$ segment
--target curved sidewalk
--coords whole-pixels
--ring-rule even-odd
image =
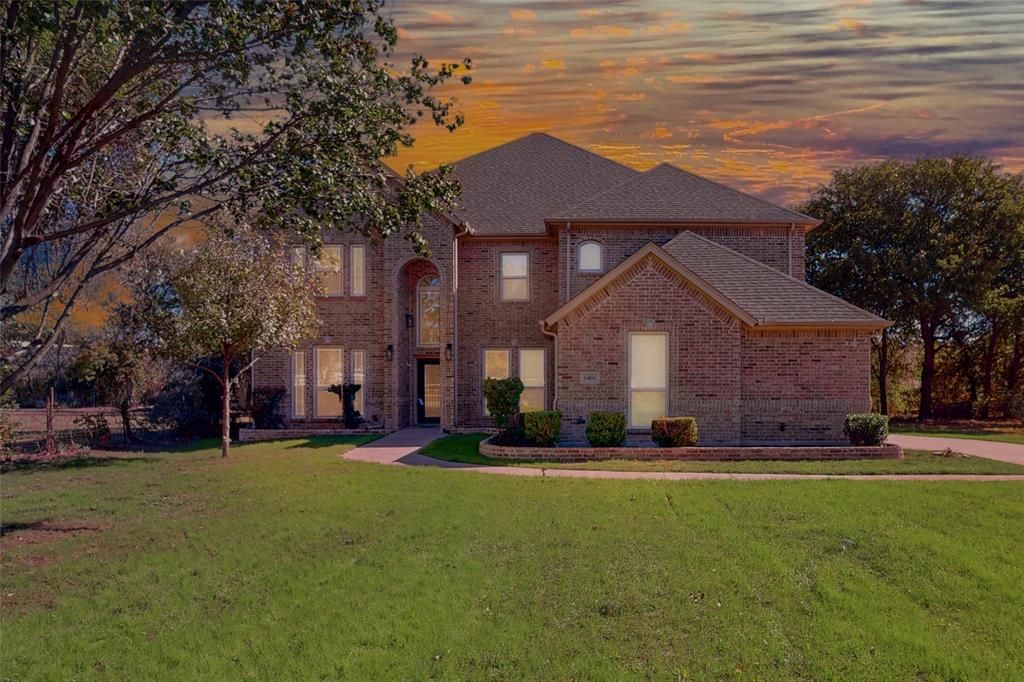
[[[394,433],[343,454],[343,459],[389,465],[424,466],[489,474],[562,478],[672,480],[821,480],[831,479],[852,480],[922,481],[1024,481],[1024,475],[930,474],[902,474],[859,475],[683,472],[578,470],[532,467],[477,465],[444,461],[419,454],[420,449],[442,435],[439,429],[409,428]],[[904,447],[919,447],[928,450],[928,446],[908,444]],[[978,443],[982,441],[961,441],[967,443]],[[932,449],[945,449],[945,445]],[[946,441],[955,439],[936,439]]]
[[[936,451],[948,449],[961,453],[1020,465],[1024,465],[1024,445],[1005,443],[1000,442],[935,436],[922,436],[898,434],[890,434],[888,441],[909,449]]]

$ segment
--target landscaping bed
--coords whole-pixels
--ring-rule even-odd
[[[495,459],[570,462],[584,462],[602,460],[691,460],[714,461],[775,460],[840,460],[863,459],[902,459],[902,450],[898,445],[864,446],[705,446],[688,447],[626,446],[612,447],[566,446],[549,447],[504,445],[496,443],[492,437],[480,442],[479,451],[482,455]]]
[[[421,454],[442,460],[476,465],[560,469],[675,472],[815,474],[840,475],[911,474],[971,474],[976,475],[1017,474],[1024,475],[1024,467],[1010,463],[957,454],[936,453],[918,450],[905,450],[903,459],[803,460],[700,460],[686,459],[664,460],[641,460],[627,459],[593,460],[582,462],[496,459],[481,454],[479,444],[489,436],[484,433],[454,434],[438,439],[421,450]]]

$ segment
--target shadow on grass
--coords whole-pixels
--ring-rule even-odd
[[[64,533],[87,532],[98,530],[93,526],[85,526],[65,525],[53,522],[51,519],[42,519],[37,521],[25,522],[9,522],[0,524],[0,537],[5,537],[16,533],[32,531],[41,531],[53,533]]]
[[[310,436],[288,446],[286,449],[315,449],[332,448],[341,445],[347,445],[360,446],[371,442],[380,437],[375,435],[345,435],[341,436]]]
[[[103,457],[85,456],[83,457],[60,458],[44,460],[38,460],[28,457],[12,461],[6,461],[0,464],[0,472],[62,470],[95,467],[103,467],[153,461],[153,458],[137,456],[133,457]]]

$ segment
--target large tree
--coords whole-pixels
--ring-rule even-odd
[[[800,210],[823,219],[823,225],[808,235],[808,277],[811,282],[916,331],[923,354],[920,378],[919,418],[931,417],[937,344],[961,325],[970,306],[990,298],[1014,267],[1009,261],[1024,248],[1024,200],[1021,177],[1006,175],[988,160],[956,155],[948,159],[923,158],[913,162],[894,161],[836,171],[830,183],[819,190]]]
[[[0,286],[0,393],[15,383],[50,346],[89,283],[126,262],[177,225],[218,212],[255,217],[259,228],[288,227],[317,244],[321,229],[357,229],[376,239],[401,233],[423,249],[418,227],[421,213],[448,208],[458,189],[448,172],[397,177],[381,161],[412,141],[408,127],[424,116],[452,130],[463,122],[450,103],[430,94],[433,87],[457,74],[468,83],[468,62],[432,67],[419,55],[404,70],[391,62],[398,31],[376,0],[3,0],[0,4]]]
[[[286,249],[245,224],[228,227],[218,226],[200,245],[189,251],[150,259],[132,276],[132,290],[137,308],[159,353],[179,361],[193,363],[216,380],[222,390],[222,455],[227,457],[230,446],[230,394],[241,376],[259,360],[262,352],[271,348],[290,349],[316,334],[319,324],[314,300],[320,286],[313,274],[290,262]],[[214,371],[204,360],[212,356],[220,360],[219,371]]]

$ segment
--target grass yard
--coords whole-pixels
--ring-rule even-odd
[[[7,473],[2,476],[2,679],[723,679],[1021,679],[1024,675],[1024,487],[1017,482],[941,483],[831,481],[711,482],[565,480],[501,476],[348,462],[336,457],[353,439],[323,438],[244,445],[222,462],[214,444],[175,453],[160,453],[72,468]]]
[[[1024,429],[1019,422],[1004,422],[990,423],[967,420],[965,421],[944,423],[940,422],[929,423],[903,422],[890,424],[890,432],[899,434],[923,436],[938,436],[963,439],[973,439],[1024,445]]]
[[[1024,466],[969,456],[947,457],[925,451],[905,450],[905,460],[785,461],[745,461],[741,462],[608,460],[580,463],[521,461],[512,462],[487,457],[479,453],[478,446],[487,434],[454,434],[438,439],[422,450],[423,454],[449,461],[497,466],[519,466],[568,469],[629,471],[670,471],[739,473],[855,474],[1024,474]]]

